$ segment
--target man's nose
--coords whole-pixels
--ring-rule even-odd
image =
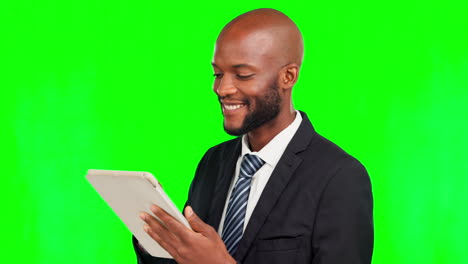
[[[237,92],[237,89],[234,84],[232,79],[228,76],[224,75],[222,78],[218,83],[218,85],[215,90],[218,96],[223,97],[234,94]]]

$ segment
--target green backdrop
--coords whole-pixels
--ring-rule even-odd
[[[222,117],[212,86],[211,61],[215,39],[222,26],[239,14],[255,8],[270,7],[283,11],[296,22],[304,35],[305,59],[299,81],[294,90],[294,107],[307,112],[317,130],[363,162],[371,175],[375,202],[375,239],[374,264],[396,263],[411,264],[468,263],[466,255],[468,192],[468,10],[464,1],[296,1],[239,1],[233,2],[197,1],[23,0],[2,0],[0,4],[0,108],[2,232],[0,263],[135,263],[130,233],[84,178],[87,169],[146,170],[156,175],[180,209],[183,205],[197,162],[209,147],[230,138],[222,129]]]

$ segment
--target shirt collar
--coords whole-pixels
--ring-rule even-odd
[[[283,154],[286,148],[299,127],[302,121],[302,117],[300,113],[296,110],[296,116],[293,122],[279,133],[266,145],[258,152],[252,152],[249,147],[247,134],[243,135],[242,140],[242,147],[241,158],[246,154],[251,154],[259,156],[263,160],[268,164],[274,168]]]

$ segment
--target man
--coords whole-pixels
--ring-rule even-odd
[[[144,211],[140,216],[146,223],[144,230],[173,256],[175,260],[166,260],[149,256],[134,238],[134,245],[139,263],[259,263],[294,263],[339,264],[370,263],[373,249],[372,197],[370,181],[365,169],[359,162],[332,143],[316,133],[305,113],[294,110],[291,97],[292,89],[298,78],[303,55],[303,43],[301,35],[295,24],[281,12],[270,9],[257,9],[241,15],[226,25],[218,37],[212,64],[215,72],[214,91],[218,96],[224,117],[224,128],[228,134],[242,136],[223,143],[208,150],[200,162],[190,188],[187,204],[184,213],[193,230],[189,230],[155,205],[151,209],[164,225]]]

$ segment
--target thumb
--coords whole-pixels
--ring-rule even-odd
[[[192,206],[187,206],[184,211],[185,211],[185,216],[193,230],[199,233],[203,233],[202,234],[206,233],[208,229],[208,225],[201,220],[195,213],[191,207]]]

